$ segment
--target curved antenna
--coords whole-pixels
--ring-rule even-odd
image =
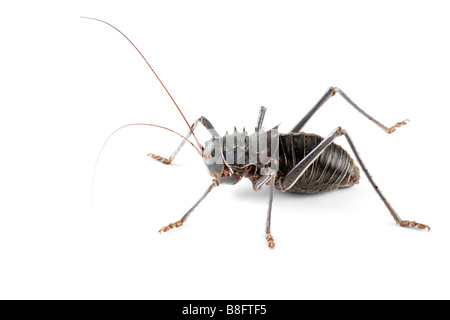
[[[144,123],[132,123],[134,124],[130,124],[124,125],[120,127],[110,134],[110,135],[105,141],[101,148],[95,163],[94,171],[91,188],[92,189],[91,194],[91,203],[93,202],[94,190],[95,181],[96,173],[99,161],[102,153],[106,145],[115,133],[119,132],[118,131],[127,127],[134,126],[150,126],[160,128],[171,132],[176,134],[192,145],[196,150],[199,154],[201,156],[202,156],[202,152],[189,140],[183,136],[179,133],[171,129],[159,125]]]
[[[200,148],[202,148],[202,146],[199,142],[192,129],[189,123],[174,99],[168,90],[154,70],[147,60],[144,56],[132,41],[122,32],[117,28],[111,24],[105,21],[95,18],[81,16],[81,18],[88,19],[101,22],[110,26],[120,33],[123,36],[128,40],[137,51],[146,63],[156,77],[167,93],[180,113],[189,128],[197,143]]]

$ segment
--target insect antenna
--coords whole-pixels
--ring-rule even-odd
[[[171,99],[183,118],[189,128],[197,143],[201,150],[203,148],[201,144],[200,144],[189,123],[182,112],[178,105],[164,84],[147,60],[141,52],[133,42],[121,31],[117,28],[111,24],[105,21],[95,18],[81,16],[81,18],[93,20],[101,22],[108,25],[113,28],[126,38],[137,51],[146,63],[158,80]]]
[[[148,126],[160,128],[171,132],[176,134],[191,144],[196,150],[199,154],[202,157],[202,153],[200,149],[195,146],[192,142],[179,133],[169,128],[158,125],[146,123],[133,123],[131,124],[123,125],[110,134],[108,138],[105,141],[101,148],[96,160],[92,181],[91,192],[91,203],[93,202],[94,192],[95,181],[96,173],[99,161],[102,153],[106,145],[112,137],[114,135],[119,131],[127,127],[134,126]]]

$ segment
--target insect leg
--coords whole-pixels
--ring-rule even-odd
[[[148,156],[150,156],[156,160],[160,161],[165,164],[170,164],[181,149],[184,145],[186,141],[190,137],[192,133],[196,128],[199,122],[203,124],[208,130],[212,136],[217,137],[221,136],[218,133],[209,121],[209,120],[202,116],[195,121],[191,127],[191,129],[185,137],[178,147],[168,159],[152,153],[149,153]]]
[[[202,196],[186,214],[178,221],[174,223],[172,223],[167,226],[165,226],[158,231],[161,233],[161,231],[166,232],[174,228],[176,228],[182,226],[187,219],[194,210],[206,197],[209,193],[214,187],[218,186],[218,184],[216,180],[213,181],[213,182]]]
[[[402,220],[384,196],[374,181],[358,153],[348,133],[344,129],[343,131],[344,135],[352,150],[357,160],[372,186],[386,206],[390,212],[394,219],[396,223],[402,227],[408,227],[408,226],[421,228],[422,229],[426,229],[430,230],[430,227],[428,226],[414,221]]]
[[[186,214],[178,221],[174,223],[172,223],[167,226],[165,226],[159,230],[159,232],[164,231],[162,232],[166,232],[174,228],[181,227],[190,215],[195,209],[206,197],[214,187],[218,186],[221,184],[229,184],[233,185],[240,181],[242,179],[243,175],[239,174],[235,174],[229,177],[221,177],[213,180],[213,182],[202,196]]]
[[[296,125],[290,132],[300,132],[305,125],[315,113],[328,99],[338,93],[353,107],[364,116],[368,119],[373,122],[387,133],[391,133],[395,131],[399,127],[407,124],[408,119],[397,123],[391,127],[387,127],[371,116],[362,109],[357,105],[340,89],[336,87],[330,87],[322,97],[316,104]]]
[[[268,243],[269,248],[272,249],[275,247],[275,243],[272,235],[271,234],[271,215],[273,198],[273,194],[275,182],[275,178],[276,174],[273,170],[270,175],[270,182],[271,180],[270,188],[270,192],[269,199],[267,216],[266,227],[266,239]]]
[[[429,226],[414,221],[402,220],[384,196],[374,181],[358,153],[348,133],[340,127],[338,127],[325,139],[304,158],[292,169],[287,174],[284,179],[278,181],[278,186],[283,191],[289,190],[293,186],[308,168],[324,151],[332,142],[337,137],[344,135],[348,142],[357,160],[372,186],[388,209],[397,224],[403,227],[417,227],[430,230]]]
[[[287,173],[283,179],[278,180],[278,186],[282,191],[286,191],[293,187],[300,178],[313,163],[324,151],[333,141],[334,139],[343,134],[343,130],[339,127],[338,127],[326,138],[309,153]]]
[[[260,109],[260,110],[256,127],[255,126],[255,131],[257,132],[261,131],[264,118],[265,114],[267,110],[268,109],[263,106]]]

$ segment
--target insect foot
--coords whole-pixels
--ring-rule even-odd
[[[275,245],[275,243],[273,237],[270,232],[267,232],[266,235],[266,239],[268,243],[268,245],[270,249],[274,249]]]
[[[394,125],[386,130],[387,133],[389,134],[397,130],[395,129],[398,128],[402,126],[407,124],[407,123],[411,121],[408,119],[403,120],[405,121],[399,122],[398,122]]]
[[[184,222],[180,220],[181,221],[178,221],[174,223],[172,223],[167,226],[165,226],[159,230],[159,233],[164,232],[166,232],[174,228],[176,228],[182,226]]]
[[[161,156],[150,153],[146,156],[149,156],[156,160],[157,160],[165,164],[169,164],[173,161],[171,159],[167,159],[162,157]]]
[[[429,232],[431,228],[428,226],[424,224],[418,223],[414,221],[411,221],[403,220],[396,224],[398,224],[402,227],[417,227],[423,229],[428,229]]]

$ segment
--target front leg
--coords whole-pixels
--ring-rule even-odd
[[[158,232],[166,232],[174,228],[181,227],[188,218],[197,206],[203,201],[213,188],[222,184],[226,184],[233,185],[237,183],[242,179],[243,175],[236,173],[228,177],[220,177],[213,179],[213,182],[202,196],[186,214],[179,221],[175,222],[161,228]]]
[[[195,209],[206,197],[214,187],[218,186],[219,184],[217,180],[214,180],[213,182],[202,196],[186,214],[179,221],[175,222],[163,227],[159,230],[160,234],[162,232],[166,232],[174,228],[177,228],[183,225],[184,223],[190,215]]]
[[[178,147],[169,158],[165,158],[161,156],[151,153],[147,154],[154,159],[159,161],[165,164],[170,164],[189,138],[193,132],[196,128],[199,122],[203,124],[208,130],[213,137],[218,137],[220,136],[213,126],[209,121],[209,120],[202,116],[195,121],[191,127],[191,128],[188,133]],[[200,146],[201,150],[204,147]]]

